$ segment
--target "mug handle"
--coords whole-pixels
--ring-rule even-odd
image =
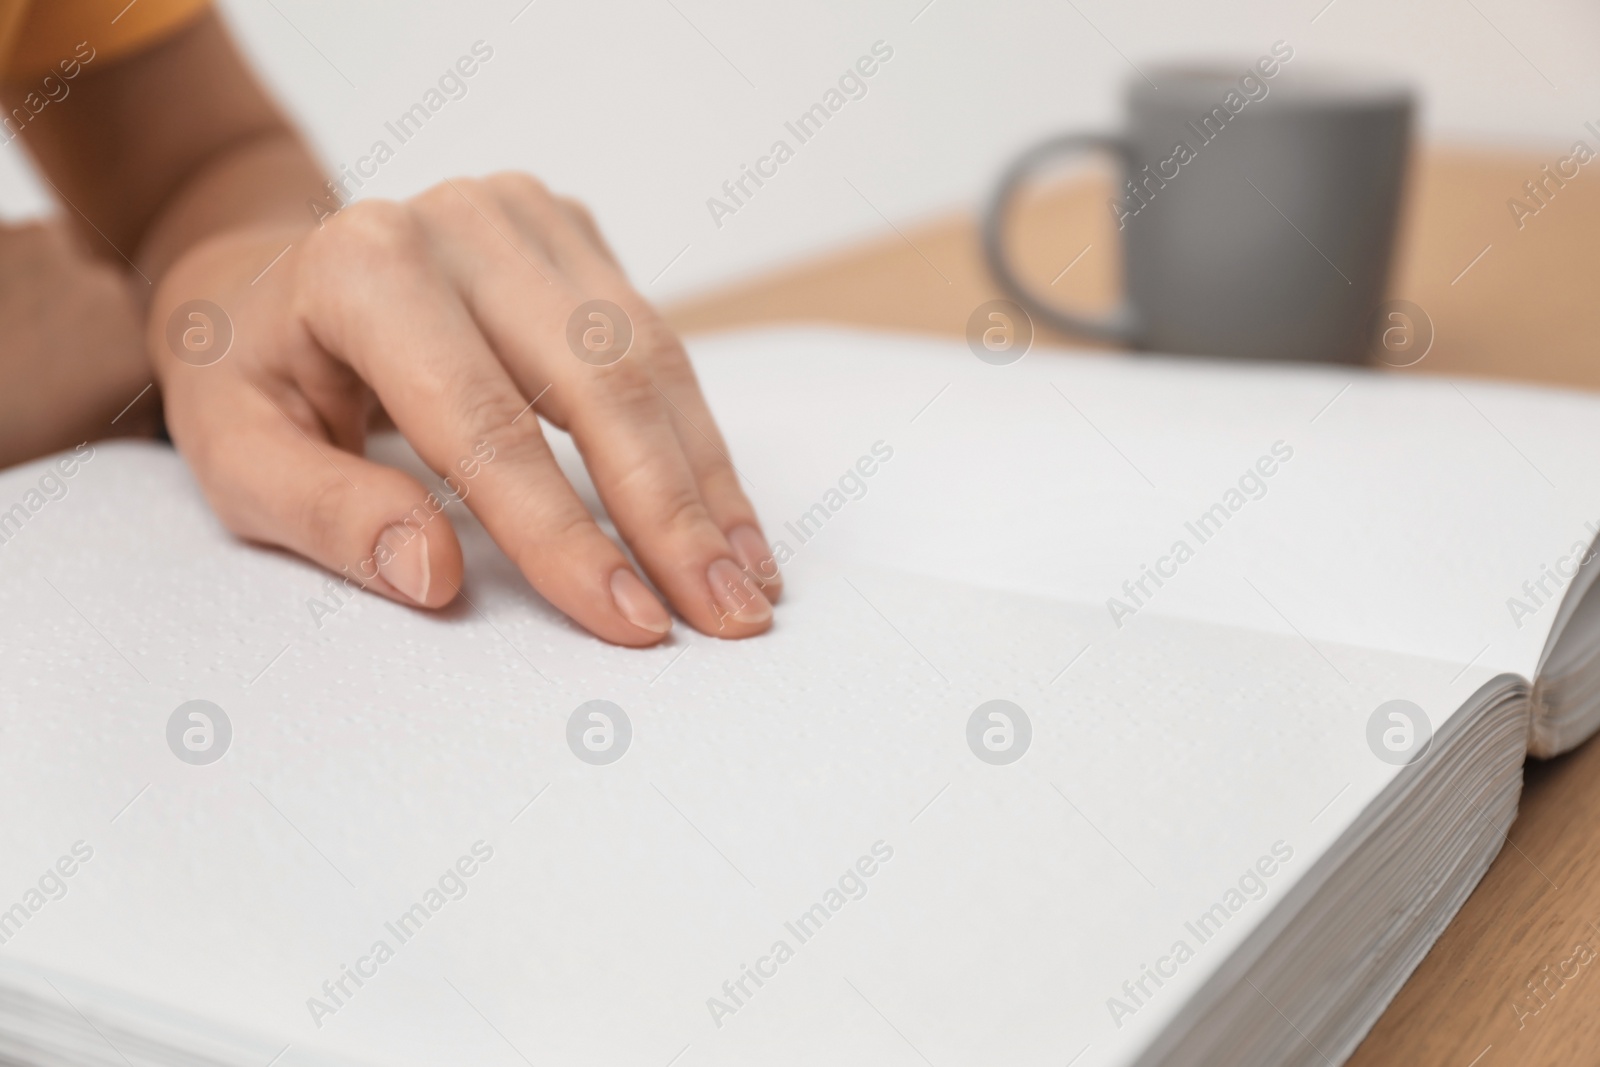
[[[1102,319],[1086,318],[1058,309],[1027,288],[1017,277],[1008,258],[1004,244],[1004,226],[1011,204],[1019,188],[1042,163],[1063,154],[1100,150],[1116,156],[1129,174],[1133,170],[1131,149],[1127,141],[1115,135],[1073,133],[1052,138],[1030,148],[1014,161],[1003,174],[986,208],[982,226],[982,241],[989,270],[1002,289],[1030,313],[1055,329],[1100,341],[1135,346],[1139,344],[1139,332],[1133,307],[1127,300]]]

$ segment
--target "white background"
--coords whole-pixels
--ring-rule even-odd
[[[806,0],[801,4],[726,0],[534,0],[451,0],[450,4],[376,0],[222,0],[224,11],[254,61],[330,163],[352,162],[387,132],[382,126],[419,99],[443,70],[480,38],[495,50],[463,99],[450,102],[361,193],[405,197],[447,176],[520,167],[589,202],[640,287],[655,300],[680,296],[800,257],[949,208],[974,205],[1010,153],[1054,129],[1115,125],[1123,81],[1162,60],[1195,57],[1251,59],[1280,38],[1296,48],[1295,64],[1372,64],[1407,75],[1423,93],[1422,133],[1435,140],[1564,150],[1600,112],[1600,68],[1593,61],[1600,9],[1581,0],[1368,0],[1165,0],[1132,4],[1103,0]],[[735,216],[715,226],[705,200],[785,133],[782,125],[819,100],[844,69],[882,39],[895,55],[870,81],[867,97],[850,103]],[[0,150],[0,209],[11,218],[48,210],[17,143]]]

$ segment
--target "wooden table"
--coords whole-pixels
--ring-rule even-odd
[[[1349,1062],[1360,1067],[1397,1063],[1477,1067],[1600,1064],[1600,957],[1535,1001],[1525,983],[1543,981],[1581,942],[1600,954],[1600,744],[1591,743],[1558,760],[1529,763],[1519,819],[1487,876]],[[1432,321],[1436,339],[1425,359],[1405,372],[1507,377],[1600,389],[1600,183],[1584,171],[1519,226],[1506,202],[1564,152],[1545,157],[1493,155],[1435,148],[1420,152],[1411,170],[1391,296],[1420,304]],[[670,322],[683,333],[779,322],[829,322],[961,336],[975,306],[1000,294],[984,271],[974,218],[962,214],[885,232],[883,238],[667,309]],[[1106,308],[1115,298],[1120,266],[1103,184],[1088,179],[1031,197],[1018,212],[1017,258],[1029,280],[1075,308]],[[1040,341],[1074,345],[1074,339],[1041,331]]]

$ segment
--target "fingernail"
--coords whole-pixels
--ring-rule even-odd
[[[420,531],[413,532],[401,526],[389,526],[379,538],[374,553],[379,573],[388,584],[418,604],[425,604],[431,581],[431,568],[426,535]]]
[[[745,523],[728,532],[726,536],[740,564],[763,584],[774,584],[780,581],[779,570],[770,547],[760,533],[752,526]]]
[[[708,580],[713,598],[725,616],[744,624],[759,624],[771,619],[772,607],[752,577],[731,559],[720,559],[713,562],[708,569]]]
[[[615,570],[610,580],[610,590],[619,613],[634,625],[653,633],[664,634],[671,629],[672,623],[670,615],[637,575],[630,569],[623,567]]]

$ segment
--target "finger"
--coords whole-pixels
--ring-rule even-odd
[[[743,477],[734,464],[725,442],[702,395],[692,367],[677,338],[669,337],[655,348],[659,354],[652,371],[671,409],[675,428],[712,521],[722,530],[740,564],[760,585],[767,598],[775,602],[782,593],[783,581],[779,567],[753,506],[744,491]]]
[[[406,604],[437,608],[452,601],[462,576],[462,551],[441,499],[409,475],[343,450],[322,438],[313,419],[291,418],[285,403],[236,378],[229,402],[184,406],[205,422],[178,421],[171,427],[174,439],[191,463],[220,519],[240,537],[289,549],[324,566],[346,580]]]
[[[614,255],[606,244],[591,214],[579,201],[552,195],[539,180],[523,172],[500,172],[472,185],[486,194],[476,199],[485,199],[503,213],[522,240],[546,253],[564,275],[580,283],[580,290],[587,290],[594,279],[586,276],[598,256],[620,276]]]
[[[478,323],[524,391],[532,395],[550,386],[549,407],[573,436],[611,518],[651,578],[693,626],[709,634],[740,638],[769,628],[772,610],[759,582],[747,576],[734,549],[710,515],[673,423],[669,404],[650,376],[649,360],[634,352],[606,366],[594,366],[568,349],[566,321],[581,301],[575,293],[558,300],[562,285],[548,299],[529,301],[525,296],[535,282],[517,249],[501,238],[516,225],[492,202],[464,207],[453,197],[432,199],[432,225],[456,237],[446,260]],[[545,241],[561,261],[586,245],[562,213],[554,210]],[[638,336],[649,344],[648,329]]]
[[[656,643],[671,627],[670,617],[631,567],[619,548],[601,531],[563,475],[521,393],[490,350],[468,310],[436,267],[423,235],[403,208],[375,205],[334,234],[333,246],[314,266],[331,276],[313,280],[309,319],[325,347],[346,357],[372,386],[400,429],[434,471],[452,471],[469,455],[483,460],[466,502],[531,583],[549,601],[591,632],[616,643],[636,646]],[[360,290],[334,287],[331,277],[347,274],[365,278]]]
[[[737,562],[756,580],[770,601],[782,593],[782,577],[770,548],[681,345],[634,292],[588,210],[579,201],[549,195],[540,182],[525,173],[509,172],[491,176],[483,182],[524,239],[537,239],[582,291],[619,294],[617,301],[641,327],[649,327],[655,336],[640,341],[640,351],[652,356],[652,374],[671,410],[669,416],[710,517],[730,544]]]
[[[556,197],[557,203],[581,230],[593,246],[597,250],[611,263],[620,267],[619,261],[601,232],[596,221],[586,205],[579,201],[565,197]]]
[[[696,380],[681,344],[634,292],[587,209],[578,201],[549,195],[541,183],[526,174],[509,172],[491,176],[483,182],[524,239],[539,242],[583,292],[612,293],[640,328],[649,328],[654,336],[639,341],[639,350],[652,358],[652,373],[670,409],[669,420],[677,435],[709,515],[728,542],[738,563],[754,578],[768,599],[775,601],[782,591],[782,578],[772,552]]]

